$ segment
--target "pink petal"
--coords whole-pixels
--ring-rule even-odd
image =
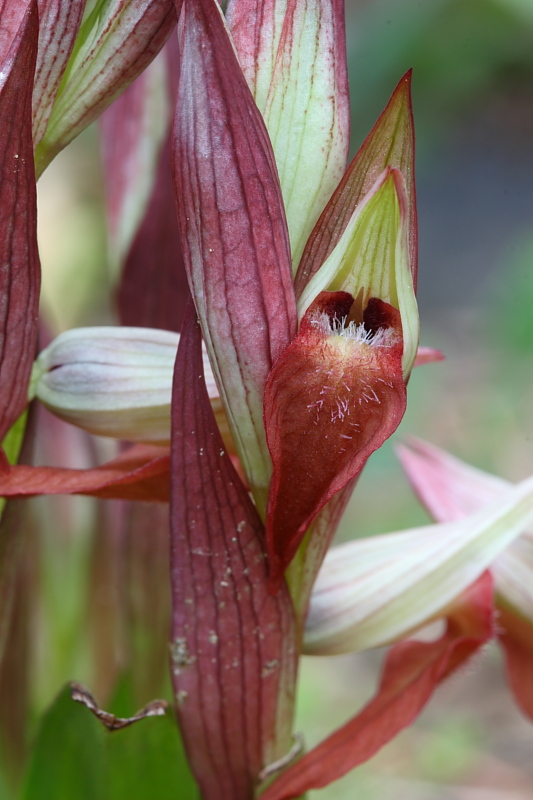
[[[415,367],[446,360],[444,354],[439,350],[429,347],[419,346],[414,364]]]
[[[27,6],[27,10],[9,49],[0,65],[0,154],[0,265],[0,373],[0,441],[27,405],[28,385],[36,349],[40,274],[36,229],[36,190],[31,129],[33,75],[37,56],[38,18],[36,1]],[[0,17],[0,28],[10,25],[10,12],[15,4],[4,4]]]
[[[273,474],[270,487],[267,517],[267,544],[273,581],[278,580],[292,559],[312,520],[329,499],[360,472],[369,456],[395,431],[405,411],[406,395],[402,374],[402,338],[397,336],[395,344],[373,345],[326,331],[318,324],[316,314],[322,312],[329,320],[346,318],[353,301],[352,296],[344,292],[330,293],[323,292],[302,321],[298,335],[276,363],[267,382],[264,404],[267,439],[273,463]],[[378,300],[370,300],[364,317],[370,330],[380,329],[379,316],[394,313],[392,327],[397,323],[398,311]]]
[[[191,304],[184,322],[176,364],[173,403],[171,518],[171,560],[173,603],[171,672],[181,729],[190,762],[205,800],[249,800],[262,768],[289,750],[296,658],[295,627],[291,601],[285,585],[276,596],[269,595],[263,546],[264,529],[257,512],[230,461],[217,428],[205,386],[202,363],[200,330]]]
[[[409,253],[414,285],[416,290],[418,240],[414,172],[414,131],[411,100],[411,71],[408,71],[398,84],[385,109],[349,166],[341,182],[334,193],[310,236],[303,254],[295,281],[296,296],[299,297],[308,282],[333,250],[345,229],[357,205],[372,187],[386,166],[399,169],[405,178],[409,203]]]
[[[396,451],[405,473],[419,499],[436,521],[443,522],[459,520],[489,504],[509,486],[505,481],[483,472],[461,461],[438,447],[412,437],[406,443],[397,446]]]
[[[485,573],[471,589],[463,595],[462,600],[449,615],[447,631],[437,642],[425,643],[412,640],[400,643],[392,648],[387,657],[377,694],[362,711],[292,766],[261,795],[262,800],[286,800],[299,797],[309,790],[323,788],[370,758],[382,747],[416,719],[439,684],[464,663],[491,637],[493,632],[492,585],[489,573]]]
[[[270,471],[262,421],[262,400],[265,383],[272,365],[291,340],[297,327],[287,228],[273,154],[265,127],[239,66],[218,5],[214,0],[185,0],[180,25],[181,70],[173,158],[180,228],[186,267],[200,322],[241,460],[251,486],[265,492]]]

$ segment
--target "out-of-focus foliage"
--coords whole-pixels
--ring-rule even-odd
[[[72,700],[68,685],[62,691],[43,717],[39,727],[22,794],[22,800],[130,800],[176,800],[196,800],[197,791],[185,761],[177,727],[169,711],[165,717],[148,718],[122,730],[109,732],[88,709]],[[113,706],[120,713],[120,705],[130,707],[125,696],[128,684],[123,684]]]
[[[347,0],[349,62],[351,79],[353,139],[357,144],[366,134],[382,102],[381,98],[388,93],[399,75],[411,66],[415,75],[413,87],[419,155],[435,154],[434,148],[450,134],[449,126],[458,120],[462,112],[477,106],[481,108],[488,94],[506,82],[510,89],[518,82],[533,82],[533,13],[529,0],[404,0],[400,3],[389,0],[362,2]]]

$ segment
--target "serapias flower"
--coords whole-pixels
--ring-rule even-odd
[[[533,719],[533,529],[530,522],[524,520],[519,534],[495,560],[491,567],[495,588],[498,639],[504,650],[509,681],[518,704],[528,718]],[[440,522],[456,521],[460,523],[479,509],[486,509],[517,491],[520,484],[514,486],[507,481],[470,466],[435,446],[416,439],[410,439],[408,443],[398,447],[397,451],[404,470],[416,494],[432,516]]]
[[[42,353],[34,373],[35,393],[51,410],[94,431],[142,441],[105,466],[85,471],[14,467],[0,474],[0,492],[10,496],[69,491],[132,499],[170,500],[172,606],[171,677],[184,742],[204,800],[250,800],[271,764],[280,765],[291,748],[296,669],[310,588],[355,480],[370,455],[394,432],[405,410],[407,382],[416,357],[419,325],[416,303],[417,237],[410,74],[402,78],[382,116],[349,166],[347,76],[341,0],[272,1],[229,0],[225,16],[216,0],[184,0],[179,23],[179,84],[173,125],[171,166],[183,260],[192,297],[179,340],[173,334],[123,331],[65,334]],[[481,579],[448,614],[448,630],[434,649],[397,645],[411,654],[398,670],[396,648],[387,665],[378,702],[379,732],[372,740],[376,747],[419,712],[439,680],[490,636],[492,621],[487,579]],[[70,139],[89,116],[117,92],[135,69],[128,59],[113,82],[118,53],[138,54],[123,24],[113,38],[96,8],[89,11],[50,109],[37,154],[40,169]],[[148,60],[167,35],[174,14],[168,0],[129,4],[116,0],[117,21],[124,23],[128,5],[142,13],[143,54]],[[154,220],[147,198],[154,196],[166,145],[156,146],[138,217]],[[362,729],[360,716],[342,736],[351,766],[369,751],[352,745]],[[238,459],[239,473],[212,412],[216,401],[223,406]],[[170,449],[146,443],[166,441],[171,364],[177,346],[172,392]],[[340,766],[316,753],[325,784],[339,775]],[[108,75],[90,57],[92,36],[111,64]],[[206,390],[202,337],[219,395]],[[272,783],[264,797],[293,797],[283,780]],[[402,702],[415,694],[409,713],[386,714],[387,704]],[[316,784],[301,770],[297,794]],[[126,242],[150,239],[142,223]],[[163,307],[163,290],[155,280],[147,283]],[[474,549],[470,554],[476,565],[490,557]],[[482,540],[490,555],[491,537]],[[133,127],[140,140],[146,130]]]
[[[353,541],[329,550],[319,574],[312,594],[304,641],[304,652],[318,655],[352,652],[393,643],[446,615],[450,606],[490,567],[496,577],[498,564],[520,539],[520,535],[533,519],[533,477],[515,486],[510,486],[487,505],[456,520]]]

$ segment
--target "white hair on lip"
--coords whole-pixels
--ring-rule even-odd
[[[326,336],[335,335],[351,340],[357,343],[363,343],[373,347],[392,347],[399,341],[399,337],[394,328],[380,328],[376,331],[370,331],[366,329],[364,323],[356,323],[352,321],[346,325],[346,317],[339,319],[335,316],[332,320],[326,312],[315,312],[310,319],[311,325],[317,329]]]

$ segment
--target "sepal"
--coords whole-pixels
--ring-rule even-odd
[[[404,178],[401,172],[387,168],[379,177],[372,188],[355,210],[344,232],[335,248],[323,265],[305,287],[298,301],[298,316],[302,317],[319,293],[323,291],[342,291],[350,293],[364,311],[370,298],[377,298],[393,306],[400,313],[403,343],[402,359],[404,378],[408,378],[416,358],[419,335],[419,318],[409,259],[408,218],[408,201]]]
[[[148,65],[163,46],[176,22],[176,15],[173,0],[97,0],[91,3],[82,22],[55,98],[44,134],[36,149],[36,171],[39,176],[56,155],[85,128],[99,116],[103,111]]]
[[[298,298],[308,282],[327,259],[337,244],[356,208],[371,189],[382,172],[388,166],[401,171],[406,181],[408,201],[409,257],[414,286],[416,290],[418,245],[414,158],[415,142],[411,95],[411,69],[400,80],[387,105],[355,156],[308,239],[295,280],[295,291]]]
[[[313,590],[305,637],[305,652],[327,654],[355,651],[391,643],[445,614],[446,608],[481,575],[533,520],[533,477],[506,492],[484,509],[453,523],[445,523],[354,541],[331,550],[326,557]]]

